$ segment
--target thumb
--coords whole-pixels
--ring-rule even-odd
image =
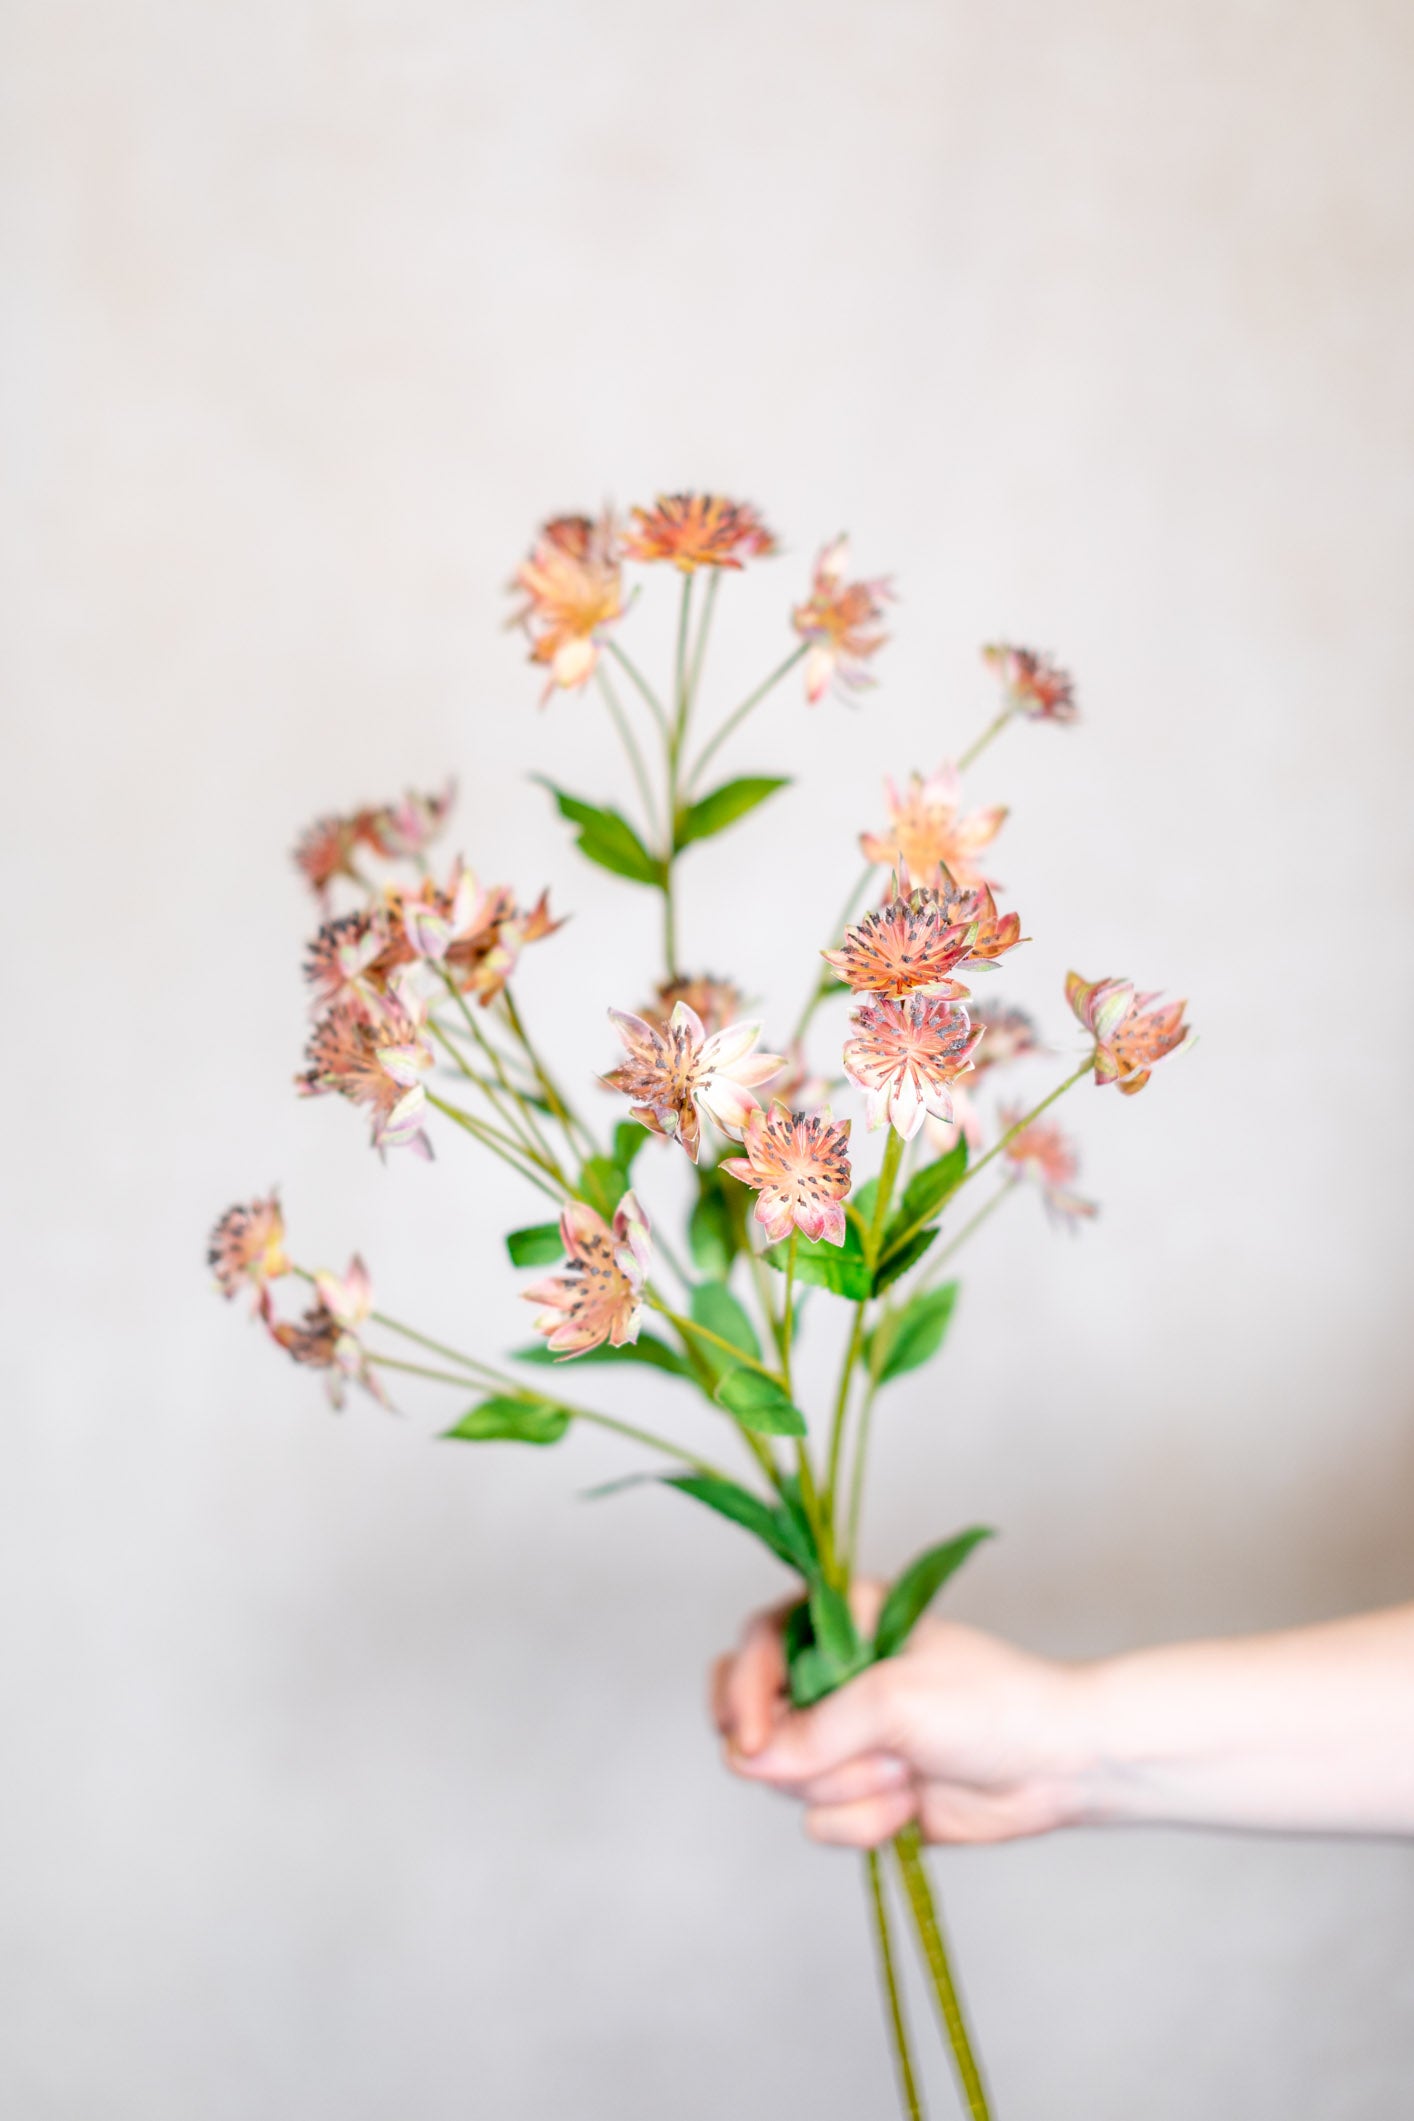
[[[734,1763],[739,1773],[781,1786],[809,1781],[864,1754],[888,1749],[892,1725],[892,1677],[886,1663],[873,1666],[811,1708],[786,1715],[773,1728],[768,1743],[755,1754]]]

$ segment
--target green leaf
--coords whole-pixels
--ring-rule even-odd
[[[794,1706],[806,1708],[837,1689],[873,1662],[871,1649],[859,1639],[846,1599],[837,1589],[815,1575],[811,1580],[808,1604],[795,1607],[786,1618],[784,1638],[790,1695]]]
[[[824,1287],[853,1301],[861,1300],[870,1294],[871,1280],[858,1230],[853,1222],[847,1220],[845,1242],[839,1247],[798,1237],[796,1248],[796,1277],[799,1281]],[[765,1249],[761,1256],[777,1272],[786,1273],[790,1254],[789,1240],[784,1240]]]
[[[805,1419],[776,1382],[759,1371],[743,1367],[727,1369],[717,1383],[714,1397],[734,1414],[743,1427],[761,1434],[803,1436],[808,1432]]]
[[[850,1211],[858,1215],[863,1230],[866,1234],[871,1229],[879,1188],[879,1178],[877,1173],[853,1191],[849,1204]]]
[[[908,1232],[932,1220],[965,1177],[968,1163],[968,1148],[965,1138],[960,1136],[954,1148],[941,1158],[919,1170],[909,1182],[885,1234],[883,1250],[885,1254]]]
[[[865,1343],[866,1360],[872,1377],[877,1354],[879,1364],[876,1381],[881,1384],[923,1365],[940,1349],[947,1332],[958,1293],[958,1283],[953,1280],[936,1289],[917,1293],[897,1313],[881,1322]]]
[[[469,1410],[454,1427],[443,1433],[446,1438],[477,1441],[510,1440],[536,1445],[549,1445],[559,1441],[570,1425],[572,1417],[566,1409],[547,1401],[501,1395],[488,1399]]]
[[[662,861],[647,850],[627,819],[613,809],[591,805],[563,791],[543,776],[535,776],[552,794],[562,815],[580,828],[576,844],[582,853],[600,866],[629,879],[662,889],[666,877]]]
[[[616,1347],[607,1341],[573,1358],[577,1365],[599,1363],[635,1363],[651,1366],[674,1375],[692,1377],[690,1366],[678,1352],[652,1334],[641,1331],[637,1341]],[[513,1359],[528,1364],[544,1366],[557,1363],[557,1358],[544,1340],[513,1351]]]
[[[612,1153],[613,1158],[625,1175],[630,1174],[635,1159],[649,1137],[649,1130],[638,1121],[622,1120],[615,1124]]]
[[[881,1612],[874,1639],[874,1655],[881,1659],[897,1653],[936,1594],[979,1544],[996,1535],[990,1527],[973,1527],[948,1541],[927,1550],[910,1563],[890,1589]]]
[[[669,1478],[663,1483],[689,1495],[750,1531],[789,1567],[806,1576],[812,1571],[813,1557],[801,1541],[793,1523],[785,1511],[771,1507],[749,1491],[732,1482],[711,1476],[686,1474]]]
[[[559,1222],[526,1227],[509,1233],[505,1236],[505,1244],[512,1263],[519,1267],[534,1266],[560,1260],[564,1250]]]
[[[939,1234],[936,1226],[916,1231],[893,1250],[885,1252],[874,1275],[872,1286],[874,1294],[879,1294],[913,1266],[928,1250]]]
[[[800,1479],[797,1475],[782,1476],[780,1483],[782,1507],[792,1520],[803,1545],[815,1559],[818,1566],[818,1552],[814,1531],[802,1499]]]
[[[694,841],[715,835],[756,807],[789,782],[786,778],[757,776],[736,779],[722,785],[677,814],[674,845],[679,851]]]
[[[610,1222],[625,1192],[629,1190],[629,1178],[625,1169],[613,1158],[602,1156],[588,1158],[581,1169],[576,1186],[576,1196],[596,1210],[606,1222]]]
[[[688,1245],[693,1264],[714,1282],[724,1281],[729,1271],[736,1251],[734,1227],[726,1201],[719,1187],[704,1183],[690,1214],[688,1226]]]
[[[760,1344],[748,1315],[732,1292],[722,1282],[704,1282],[695,1286],[691,1294],[690,1314],[694,1322],[728,1342],[733,1348],[759,1361],[761,1354]],[[695,1344],[699,1357],[711,1371],[714,1381],[726,1370],[735,1367],[722,1351],[709,1342],[698,1339]]]

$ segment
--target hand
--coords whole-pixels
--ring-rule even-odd
[[[989,1843],[1043,1832],[1081,1817],[1082,1762],[1075,1705],[1077,1670],[1026,1654],[982,1632],[924,1616],[899,1655],[880,1662],[807,1711],[789,1707],[781,1633],[784,1607],[753,1618],[736,1653],[719,1660],[713,1673],[712,1710],[732,1771],[802,1800],[807,1831],[821,1842],[864,1848],[880,1846],[915,1818],[928,1841]],[[882,1586],[861,1582],[850,1595],[858,1623],[871,1633],[882,1601]]]

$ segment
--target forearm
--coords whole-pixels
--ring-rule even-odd
[[[1075,1745],[1072,1784],[1076,1823],[1180,1824],[1280,1831],[1414,1835],[1414,1610],[1414,1605],[1280,1634],[1152,1648],[1080,1668],[1074,1673]]]

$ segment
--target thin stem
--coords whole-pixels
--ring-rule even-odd
[[[604,644],[647,705],[665,739],[668,734],[668,723],[661,702],[642,674],[616,640],[610,639]]]
[[[864,869],[854,886],[832,930],[832,942],[836,942],[847,927],[861,899],[867,890],[877,865],[870,863]],[[791,1043],[796,1044],[802,1039],[818,1007],[831,994],[842,990],[833,984],[827,989],[822,981],[818,983],[804,1006],[791,1036]]]
[[[680,766],[691,704],[687,656],[694,576],[690,571],[684,576],[675,655],[675,717],[665,745],[667,831],[663,859],[664,940],[665,976],[670,983],[677,977],[677,943],[674,864],[677,850]]]
[[[972,765],[982,752],[1012,719],[1016,710],[1009,704],[983,731],[962,754],[957,763],[959,773]]]
[[[452,1059],[463,1077],[479,1089],[497,1115],[512,1132],[503,1138],[515,1141],[520,1153],[551,1176],[562,1177],[557,1164],[547,1149],[537,1146],[537,1140],[526,1127],[520,1124],[514,1114],[506,1110],[493,1084],[471,1067],[458,1047],[435,1017],[428,1016],[427,1028]]]
[[[563,1189],[551,1185],[538,1169],[522,1161],[525,1152],[516,1150],[516,1145],[485,1123],[427,1089],[425,1093],[427,1102],[461,1127],[532,1183],[559,1206],[563,1200]]]
[[[507,1024],[522,1048],[546,1099],[572,1146],[574,1134],[578,1135],[585,1153],[592,1155],[599,1153],[592,1134],[577,1117],[543,1063],[524,1025],[509,984],[503,990],[501,998]]]
[[[776,1311],[771,1291],[770,1273],[759,1253],[747,1240],[745,1251],[760,1307],[779,1357],[782,1350],[782,1323]]]
[[[782,1385],[782,1379],[779,1373],[720,1335],[671,1308],[656,1291],[645,1289],[645,1295],[649,1305],[671,1321],[680,1334],[715,1347],[731,1357],[733,1364],[750,1368],[769,1378],[775,1384]]]
[[[564,1183],[564,1175],[555,1156],[529,1109],[524,1107],[509,1080],[500,1054],[485,1035],[455,981],[443,968],[443,976],[449,992],[457,1003],[468,1030],[489,1063],[505,1095],[510,1098],[520,1113],[524,1129],[539,1151],[540,1158],[554,1177]]]
[[[972,2121],[990,2121],[990,2110],[949,1963],[947,1951],[923,1860],[921,1838],[916,1825],[910,1824],[895,1837],[893,1846],[940,2011],[952,2049],[960,2084]]]
[[[489,1366],[394,1319],[385,1313],[374,1311],[369,1314],[370,1322],[395,1333],[431,1351],[472,1369],[487,1369]]]
[[[794,1286],[797,1256],[798,1230],[793,1223],[788,1248],[781,1336],[779,1347],[782,1380],[787,1398],[793,1398],[791,1375],[791,1351],[794,1317]]]
[[[1091,1071],[1094,1061],[1093,1051],[1073,1073],[1058,1085],[1030,1111],[1008,1129],[985,1155],[967,1170],[957,1189],[970,1182],[1000,1154],[1018,1134],[1028,1127],[1057,1100]]]
[[[910,2121],[923,2121],[924,2112],[913,2065],[908,2030],[895,1968],[888,1913],[883,1889],[882,1870],[877,1850],[869,1850],[866,1856],[866,1877],[874,1918],[879,1965],[888,2005],[893,2039],[895,2063],[905,2109]]]
[[[722,569],[712,569],[708,580],[702,614],[692,655],[689,682],[691,699],[695,703],[698,696],[706,649],[722,579]]]
[[[596,664],[595,673],[597,682],[625,749],[637,784],[644,811],[650,838],[656,836],[659,828],[653,792],[642,753],[621,705],[610,684],[601,658]]]
[[[376,1366],[456,1385],[462,1389],[482,1389],[475,1379],[386,1355],[369,1352],[367,1356],[367,1361]]]
[[[690,789],[697,786],[708,762],[738,726],[807,653],[808,644],[802,641],[785,659],[723,722],[699,755],[691,771],[688,784]]]
[[[865,1319],[869,1299],[865,1296],[856,1306],[850,1337],[841,1371],[832,1425],[826,1488],[826,1508],[832,1523],[838,1489],[841,1458],[851,1385],[863,1340]],[[866,1240],[865,1257],[871,1270],[875,1264],[903,1151],[903,1138],[890,1126],[871,1224]]]
[[[1001,1202],[1011,1196],[1016,1190],[1018,1180],[1014,1177],[1004,1182],[979,1211],[971,1217],[954,1238],[939,1252],[930,1258],[928,1272],[913,1285],[919,1293],[936,1279],[938,1271],[946,1265],[969,1239],[986,1221]]]

